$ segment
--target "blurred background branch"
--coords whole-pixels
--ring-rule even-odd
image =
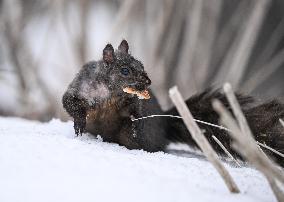
[[[164,109],[168,108],[170,104],[167,94],[168,88],[177,84],[183,95],[187,97],[210,86],[219,87],[223,82],[227,81],[233,84],[235,89],[254,94],[263,99],[283,96],[284,92],[284,2],[280,0],[164,0],[67,0],[0,0],[0,110],[0,115],[11,116],[17,116],[45,121],[54,117],[67,118],[61,106],[61,97],[67,86],[84,63],[90,60],[98,60],[106,43],[111,42],[116,47],[123,37],[129,41],[131,53],[143,62],[153,82],[152,86]]]

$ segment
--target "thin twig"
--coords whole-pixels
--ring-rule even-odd
[[[222,164],[220,160],[219,161],[218,156],[213,149],[194,120],[192,115],[186,105],[182,97],[177,88],[178,87],[174,87],[169,90],[169,93],[170,97],[177,108],[178,111],[183,118],[183,120],[187,128],[190,132],[193,138],[201,149],[207,158],[212,164],[219,173],[225,182],[229,190],[233,193],[240,193],[239,189],[230,174]]]
[[[263,144],[257,141],[257,144],[275,153],[276,154],[277,154],[282,157],[284,158],[284,154],[281,153],[274,149],[270,147],[265,144]]]
[[[232,159],[232,161],[234,161],[240,168],[241,166],[237,160],[232,156],[226,148],[216,136],[212,135],[212,137],[215,141],[222,149],[228,156],[228,157]]]

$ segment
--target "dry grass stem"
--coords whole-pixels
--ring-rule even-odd
[[[117,15],[116,19],[111,29],[109,39],[111,41],[113,41],[118,32],[119,34],[120,32],[120,31],[127,23],[129,18],[131,18],[131,15],[134,9],[133,9],[137,2],[139,1],[135,0],[125,0],[120,7],[120,8]]]
[[[270,147],[265,144],[263,144],[257,141],[257,144],[271,151],[280,156],[284,158],[284,154],[281,153],[274,149]]]
[[[259,55],[256,60],[256,63],[252,66],[261,66],[269,62],[276,50],[278,46],[281,41],[284,34],[284,18],[282,18],[273,32],[270,37],[263,50]]]
[[[239,150],[241,147],[243,152],[244,150],[248,156],[245,155],[244,157],[252,158],[253,162],[254,160],[253,157],[259,156],[260,161],[257,161],[253,163],[260,164],[262,167],[264,163],[265,164],[272,169],[279,179],[280,180],[284,183],[284,175],[281,173],[279,171],[274,163],[268,159],[266,155],[259,154],[259,149],[256,142],[253,137],[253,135],[249,127],[246,119],[243,113],[235,95],[230,84],[226,83],[224,86],[224,90],[227,98],[229,102],[237,121],[237,127],[232,128],[232,123],[235,123],[233,118],[232,117],[229,113],[226,120],[230,120],[230,127],[229,128],[228,121],[225,125],[232,131],[228,134],[234,134],[239,128],[241,132],[237,133],[241,135],[234,139],[240,144]],[[223,112],[227,111],[224,107]],[[260,168],[263,169],[263,167]],[[224,105],[219,105],[222,106]],[[270,169],[269,172],[271,171]]]
[[[276,182],[278,180],[284,183],[284,176],[281,170],[265,155],[257,145],[252,135],[251,131],[243,114],[235,96],[230,85],[231,84],[225,84],[224,87],[225,92],[233,111],[238,123],[234,119],[230,113],[223,105],[220,101],[216,100],[212,103],[214,108],[220,116],[221,122],[226,126],[232,131],[230,134],[235,142],[234,147],[236,151],[237,151],[246,159],[260,171],[265,175],[270,184],[272,189],[276,196],[279,201],[284,201],[283,194],[278,192],[281,191]]]
[[[238,29],[240,24],[244,20],[247,15],[248,5],[248,1],[240,1],[237,7],[233,13],[230,17],[224,28],[222,28],[217,36],[214,48],[214,49],[218,51],[214,51],[212,59],[212,66],[218,66],[219,62],[222,61],[228,50],[228,48]],[[224,78],[227,72],[227,65],[223,65],[222,68],[224,69],[218,69],[218,73],[213,72],[215,73],[211,76],[214,77],[213,81],[217,82]],[[239,14],[242,13],[242,15]]]
[[[199,30],[198,37],[196,41],[196,46],[193,50],[194,56],[192,59],[192,70],[191,75],[192,74],[197,86],[197,90],[203,89],[207,87],[208,83],[207,78],[208,80],[208,74],[211,70],[211,66],[210,63],[213,57],[212,50],[215,49],[214,46],[215,39],[218,34],[218,28],[223,4],[223,0],[205,0],[202,5],[200,14],[201,14],[199,22]],[[203,2],[200,0],[195,0],[198,2]],[[188,88],[188,84],[183,85]],[[186,78],[185,81],[189,81]]]
[[[201,149],[208,160],[212,163],[215,168],[219,173],[225,182],[229,190],[233,193],[238,193],[240,192],[236,184],[231,176],[224,166],[222,164],[217,155],[205,137],[195,121],[194,120],[192,115],[186,105],[182,97],[177,88],[178,87],[174,87],[169,90],[169,94],[171,99],[176,107],[179,113],[183,118],[183,120],[187,128],[190,132],[193,138]]]
[[[257,72],[256,72],[243,84],[242,89],[246,91],[247,92],[251,92],[257,88],[261,83],[263,83],[270,77],[280,68],[281,68],[283,63],[284,63],[284,49],[283,49],[277,53],[268,63],[263,64]]]
[[[234,93],[232,89],[232,87],[229,83],[225,83],[223,88],[226,96],[232,108],[233,112],[236,117],[236,121],[237,120],[241,130],[245,135],[245,132],[249,133],[249,136],[252,137],[254,137],[253,136],[251,132],[246,119],[243,113],[242,112],[241,108]]]
[[[236,163],[236,165],[240,167],[241,166],[237,160],[232,156],[226,148],[217,137],[213,135],[212,137],[214,140],[222,149],[227,155],[230,159]]]
[[[268,159],[268,158],[261,150],[256,144],[252,137],[247,134],[243,134],[243,133],[236,122],[233,118],[229,111],[225,108],[221,102],[216,99],[213,103],[214,109],[218,112],[221,118],[221,122],[234,132],[229,133],[235,141],[236,145],[233,145],[236,150],[246,159],[260,171],[262,172],[267,179],[275,195],[279,201],[284,201],[283,193],[279,193],[281,190],[276,182],[278,180],[283,183],[284,177],[282,172],[277,168],[273,162]]]
[[[241,32],[240,31],[238,37],[232,46],[232,50],[234,53],[230,58],[228,63],[224,63],[225,66],[229,66],[230,69],[228,74],[226,80],[230,81],[233,85],[237,87],[240,83],[243,77],[248,61],[253,49],[256,40],[264,17],[267,10],[269,1],[267,0],[260,0],[255,2],[255,4],[251,12],[251,14],[245,23]]]
[[[187,13],[187,15],[185,35],[189,37],[185,37],[185,42],[183,43],[180,58],[178,61],[177,68],[181,70],[181,69],[184,71],[179,71],[176,76],[178,78],[177,80],[178,84],[182,87],[181,91],[185,91],[186,90],[182,88],[188,88],[187,86],[192,86],[191,87],[194,92],[195,90],[195,84],[192,79],[188,79],[188,75],[191,75],[192,71],[192,60],[193,60],[196,47],[196,43],[198,42],[198,36],[200,29],[202,13],[202,10],[203,0],[194,0],[192,2],[190,10],[192,11]],[[188,81],[189,82],[191,83],[188,85]]]

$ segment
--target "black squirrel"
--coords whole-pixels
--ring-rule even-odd
[[[197,147],[197,146],[181,119],[176,119],[168,117],[159,117],[144,119],[137,121],[132,121],[133,118],[138,118],[157,114],[178,115],[177,109],[173,108],[165,112],[161,108],[157,100],[150,89],[149,92],[151,98],[148,100],[138,99],[138,97],[132,94],[124,93],[123,88],[130,87],[138,91],[147,90],[151,83],[142,63],[129,54],[128,50],[129,48],[127,41],[123,40],[115,52],[111,44],[107,44],[103,51],[103,58],[98,61],[93,61],[85,64],[69,86],[62,99],[63,106],[68,113],[74,120],[74,127],[76,135],[80,135],[85,131],[95,135],[100,135],[104,141],[117,143],[131,149],[142,149],[150,152],[165,151],[167,145],[171,142],[182,142]],[[255,106],[253,98],[237,94],[237,97],[251,128],[256,140],[269,146],[281,152],[284,150],[284,129],[279,122],[279,118],[284,118],[284,104],[274,101]],[[211,103],[214,98],[221,100],[226,107],[230,109],[228,102],[223,94],[216,90],[208,89],[202,93],[189,98],[186,103],[195,118],[204,121],[214,124],[218,124],[219,117],[212,107]],[[204,130],[204,134],[216,151],[222,153],[223,151],[216,142],[212,139],[212,135],[216,136],[231,153],[238,156],[231,148],[231,140],[225,130],[206,125],[202,123],[198,125]],[[284,166],[284,158],[264,150],[269,154],[281,165]]]

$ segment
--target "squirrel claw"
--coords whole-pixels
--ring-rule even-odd
[[[75,128],[75,131],[76,137],[81,136],[82,136],[83,132],[84,134],[84,129]],[[74,127],[75,127],[75,126],[74,125]]]
[[[85,131],[86,124],[86,120],[84,119],[75,119],[74,122],[74,128],[76,136],[79,137],[77,136],[82,136],[82,135]]]

